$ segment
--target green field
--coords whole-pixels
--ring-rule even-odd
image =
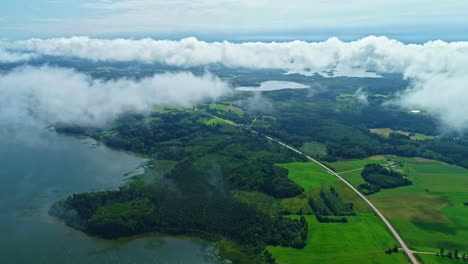
[[[355,96],[354,94],[344,93],[339,94],[336,98],[336,100],[341,101],[345,101],[350,100],[356,97]]]
[[[215,110],[222,112],[231,112],[236,114],[237,115],[243,115],[243,110],[231,104],[211,104],[210,103],[209,108]]]
[[[311,162],[294,162],[296,163],[278,164],[278,166],[288,169],[289,171],[288,177],[295,182],[305,190],[305,192],[325,186],[330,185],[339,180],[329,173],[324,170],[323,168],[316,164]]]
[[[344,178],[355,186],[366,182],[364,180],[361,176],[361,170],[366,164],[373,163],[382,164],[386,164],[387,162],[383,156],[375,156],[360,160],[345,160],[337,162],[331,163],[325,163],[329,165]]]
[[[295,197],[294,198],[290,198],[282,199],[281,202],[281,206],[283,210],[292,214],[299,214],[301,213],[306,214],[313,213],[313,211],[310,207],[307,198]]]
[[[319,223],[313,214],[305,217],[309,225],[309,230],[307,246],[303,249],[296,249],[280,247],[269,247],[269,250],[277,260],[279,264],[324,263],[407,263],[406,257],[402,253],[387,255],[383,252],[388,248],[393,247],[396,243],[379,218],[374,215],[363,201],[346,185],[314,163],[296,163],[280,164],[280,166],[288,169],[290,178],[306,190],[307,196],[318,196],[321,188],[333,186],[343,200],[347,202],[352,202],[358,215],[348,217],[348,223]],[[282,208],[288,208],[291,213],[297,212],[301,207],[304,214],[310,210],[306,199],[302,197],[282,199]],[[294,215],[290,217],[299,217]]]
[[[423,264],[464,264],[468,263],[468,260],[459,259],[453,258],[443,257],[432,255],[422,254],[418,254],[418,256],[423,262]]]
[[[463,251],[468,250],[468,207],[464,205],[468,200],[468,170],[463,168],[446,164],[441,162],[419,158],[406,158],[387,156],[391,158],[401,160],[405,163],[401,169],[413,183],[412,185],[391,189],[386,189],[370,196],[370,200],[381,210],[397,229],[410,246],[418,250],[436,252],[442,247],[452,251],[456,249]],[[362,167],[366,163],[372,161],[370,158],[362,160],[339,161],[330,165],[339,171]],[[361,180],[358,172],[343,173],[343,176],[356,186]]]
[[[209,119],[205,121],[204,120],[204,124],[211,126],[215,126],[219,124],[220,125],[226,124],[227,123],[219,119],[213,118],[211,119]]]
[[[387,128],[381,128],[377,129],[370,129],[370,132],[376,134],[380,135],[387,138],[389,137],[390,133],[395,133],[405,135],[410,137],[410,139],[415,140],[429,140],[437,138],[435,137],[437,136],[432,136],[419,133],[416,133],[413,135],[412,136],[410,132],[407,132],[399,130],[394,130]]]
[[[348,217],[349,223],[319,223],[314,216],[305,216],[309,226],[309,231],[307,245],[304,249],[298,249],[279,247],[268,247],[268,249],[277,260],[278,264],[305,264],[318,263],[322,264],[331,263],[357,263],[361,264],[370,263],[393,263],[408,263],[407,258],[401,253],[389,255],[384,253],[385,249],[392,247],[397,244],[386,229],[380,219],[373,214],[367,213],[352,217]]]

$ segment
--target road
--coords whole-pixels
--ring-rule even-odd
[[[411,250],[395,229],[388,220],[368,198],[360,192],[350,183],[342,177],[337,173],[326,166],[317,160],[303,153],[295,148],[269,136],[264,135],[266,138],[279,144],[295,152],[304,156],[309,160],[324,168],[328,172],[336,177],[343,182],[350,188],[360,197],[364,200],[375,213],[384,223],[401,246],[402,250],[406,253],[410,260],[414,264],[419,264],[419,263],[414,255],[415,251]],[[239,127],[243,127],[244,126],[235,123],[210,114],[207,114],[212,117],[223,121],[229,124]],[[258,132],[251,130],[253,133],[258,134]]]
[[[340,175],[347,173],[357,171],[365,169],[363,167],[361,168],[356,169],[340,172],[337,173]]]

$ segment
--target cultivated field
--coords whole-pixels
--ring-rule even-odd
[[[386,189],[370,196],[370,200],[382,211],[412,248],[422,251],[438,252],[441,247],[450,252],[458,248],[462,252],[468,251],[468,206],[464,205],[468,200],[468,170],[436,161],[419,158],[406,158],[387,156],[393,159],[403,160],[403,167],[397,168],[406,173],[408,178],[413,181],[412,185],[391,189]],[[360,168],[365,164],[373,161],[376,157],[363,160],[341,161],[331,164],[338,172]],[[341,174],[356,186],[364,181],[360,178],[360,170]]]
[[[309,226],[309,232],[307,246],[303,249],[296,249],[280,247],[268,247],[270,251],[280,264],[339,263],[407,263],[406,255],[399,253],[390,255],[384,254],[385,250],[397,244],[380,219],[372,213],[365,203],[351,190],[336,178],[314,163],[289,163],[279,165],[288,169],[290,178],[304,188],[305,192],[302,197],[297,198],[283,199],[281,203],[283,207],[287,207],[291,213],[296,213],[301,207],[303,213],[309,212],[310,208],[307,203],[307,197],[319,197],[320,189],[333,187],[343,200],[354,204],[354,209],[358,214],[354,216],[347,216],[348,223],[319,223],[313,214],[305,216]],[[300,217],[295,214],[290,217]]]
[[[302,264],[319,263],[323,264],[332,263],[357,263],[361,264],[370,263],[392,264],[397,263],[409,263],[402,252],[389,255],[384,253],[385,249],[393,247],[396,243],[379,218],[371,213],[364,213],[352,217],[348,217],[349,223],[319,223],[314,216],[305,216],[309,226],[309,232],[307,246],[303,249],[298,249],[279,247],[268,247],[268,249],[277,260],[279,264]]]
[[[394,130],[387,128],[380,128],[378,129],[370,129],[370,132],[373,133],[380,135],[384,137],[389,137],[390,133],[395,133],[404,135],[410,137],[410,139],[415,140],[426,140],[435,139],[436,137],[437,136],[432,136],[419,133],[416,133],[413,135],[409,132],[398,130]]]
[[[443,257],[431,255],[423,254],[418,254],[419,258],[423,261],[423,264],[464,264],[468,263],[468,261],[466,260],[459,259],[453,258]]]
[[[300,186],[307,192],[321,187],[330,185],[338,180],[337,178],[327,172],[317,164],[310,162],[295,162],[297,163],[278,164],[278,166],[288,169],[289,171],[288,177],[295,182]]]

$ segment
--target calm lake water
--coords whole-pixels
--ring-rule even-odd
[[[109,263],[206,264],[220,263],[216,256],[214,247],[209,243],[187,238],[161,237],[148,237],[110,241],[93,238],[67,227],[60,221],[46,214],[52,203],[73,193],[94,190],[102,190],[116,188],[124,182],[126,173],[138,171],[145,160],[101,146],[96,146],[95,142],[56,134],[48,131],[43,131],[29,135],[16,136],[14,132],[1,132],[0,143],[0,264],[16,263],[61,263]]]

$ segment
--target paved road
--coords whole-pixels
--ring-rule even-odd
[[[360,192],[350,183],[338,174],[320,162],[313,158],[303,153],[295,148],[269,136],[265,136],[266,138],[279,144],[295,152],[304,156],[309,160],[324,168],[327,171],[342,181],[358,195],[366,202],[369,206],[381,219],[401,246],[402,250],[406,253],[410,260],[414,264],[419,264],[413,253],[416,253],[409,248],[399,234],[391,224],[386,218],[370,200]],[[207,114],[214,118],[218,119],[235,126],[242,127],[242,126],[235,123],[231,121],[226,120],[210,114]],[[253,133],[258,134],[257,132],[252,130]]]

